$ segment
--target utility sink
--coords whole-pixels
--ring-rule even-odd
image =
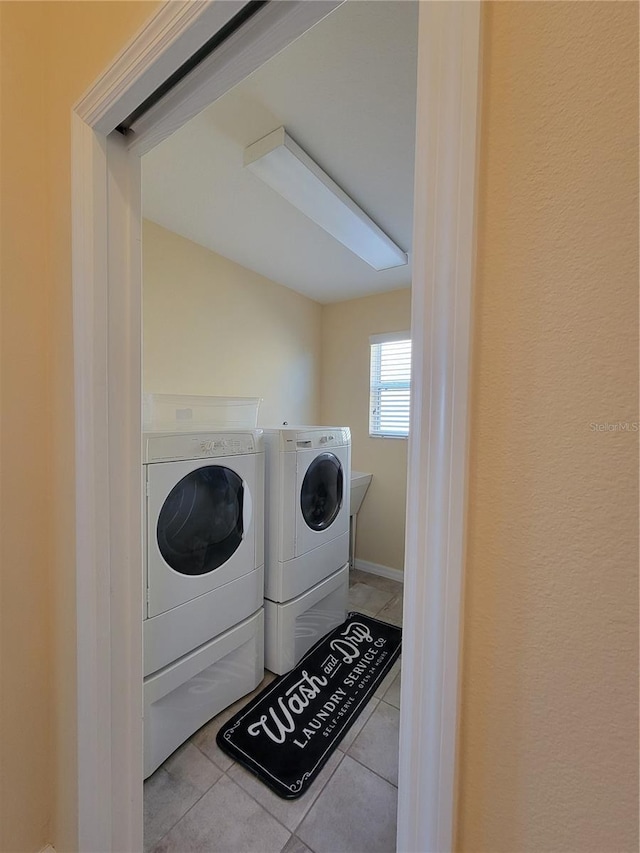
[[[350,484],[351,484],[350,515],[356,514],[359,510],[368,488],[372,478],[372,474],[352,470]]]

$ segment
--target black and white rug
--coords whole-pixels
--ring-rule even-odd
[[[256,775],[279,796],[290,799],[300,797],[312,783],[335,748],[362,710],[400,653],[401,629],[363,614],[350,613],[346,621],[319,641],[290,672],[274,681],[226,724],[217,735],[218,746]]]

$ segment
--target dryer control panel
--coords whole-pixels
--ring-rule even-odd
[[[320,450],[350,445],[351,441],[350,431],[349,427],[318,427],[320,428],[285,429],[281,430],[281,449],[286,451],[315,450]]]
[[[210,432],[196,433],[152,433],[143,435],[143,463],[152,463],[193,459],[223,457],[263,452],[262,430],[245,431],[217,433]]]

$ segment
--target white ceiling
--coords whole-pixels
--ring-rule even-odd
[[[281,125],[405,252],[411,252],[417,32],[417,3],[410,0],[349,0],[247,79],[142,158],[143,216],[279,283],[325,304],[411,285],[411,266],[376,272],[242,167],[244,148]]]

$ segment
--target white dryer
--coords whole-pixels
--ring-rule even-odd
[[[351,438],[349,427],[322,427],[304,426],[264,430],[266,454],[265,551],[265,660],[267,668],[277,673],[287,672],[317,640],[345,619],[348,592],[349,528]]]
[[[145,574],[146,588],[144,620],[145,778],[193,732],[234,701],[253,690],[264,676],[263,610],[264,562],[264,446],[260,429],[201,433],[147,433],[143,437],[146,501]]]

